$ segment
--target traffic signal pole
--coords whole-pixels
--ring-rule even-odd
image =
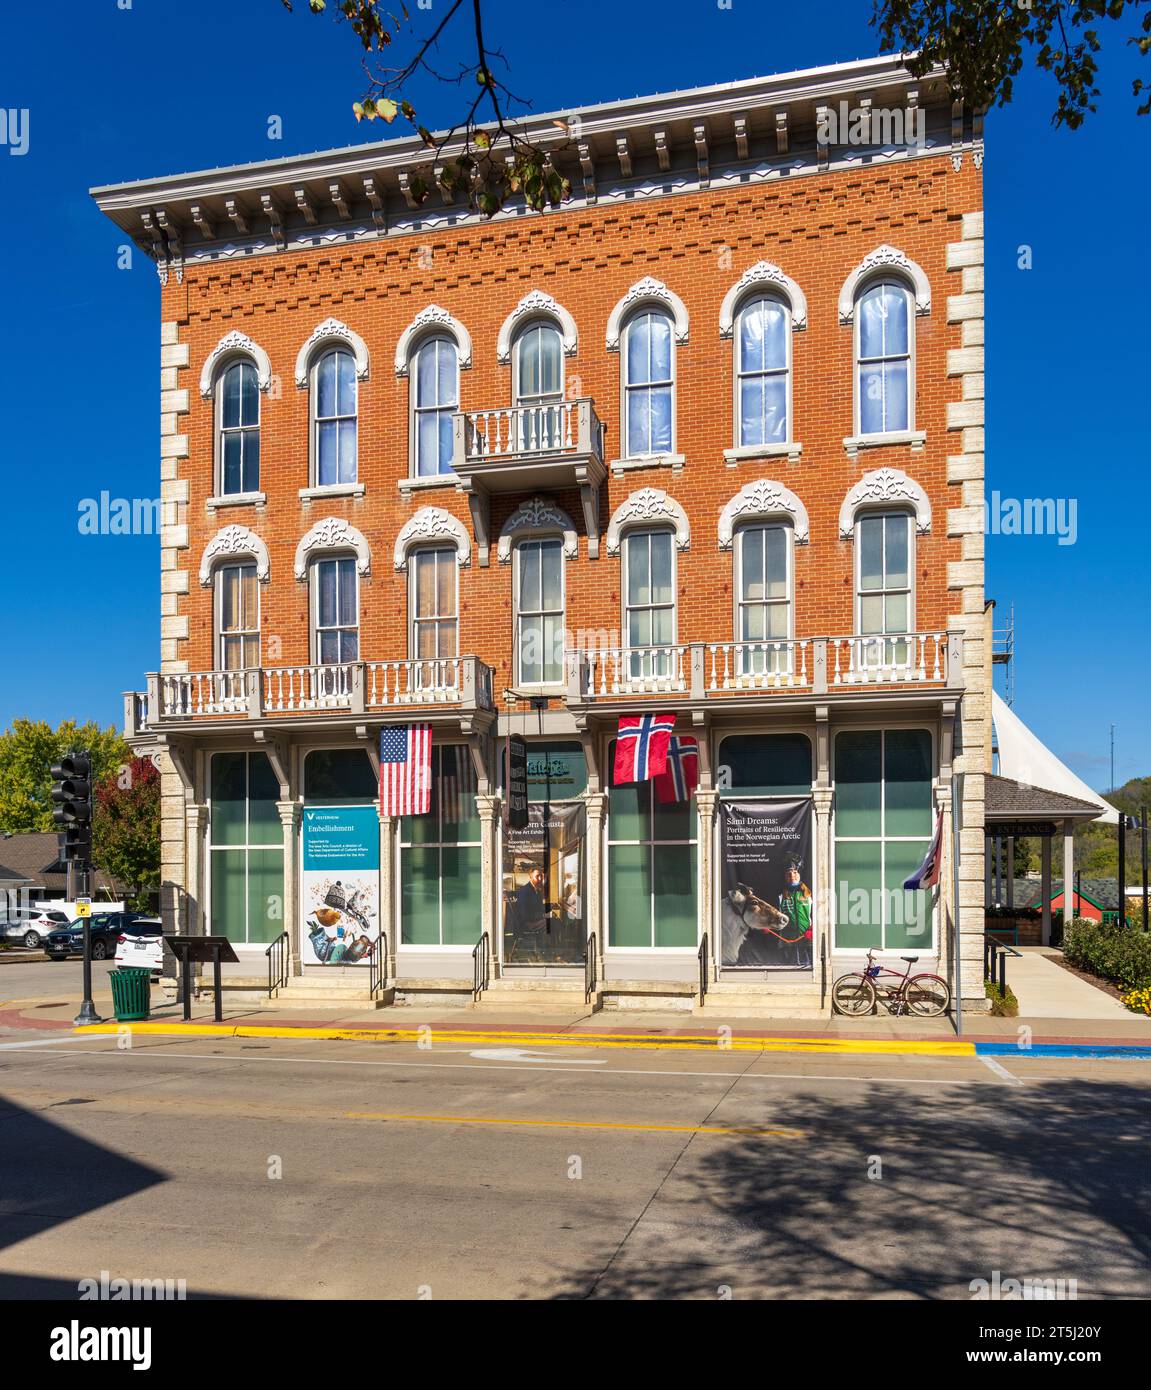
[[[91,945],[90,922],[91,876],[92,765],[90,754],[86,752],[70,752],[51,767],[53,814],[53,822],[63,834],[63,853],[70,870],[75,869],[84,891],[77,895],[77,914],[83,922],[83,998],[80,1010],[74,1021],[77,1026],[99,1023],[92,996]]]

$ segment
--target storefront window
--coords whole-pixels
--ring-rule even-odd
[[[266,753],[217,753],[211,759],[209,871],[210,885],[210,922],[212,934],[223,935],[236,944],[262,944],[272,941],[285,929],[283,893],[283,832],[277,808],[279,786]]]
[[[932,740],[926,729],[843,731],[835,738],[834,870],[836,948],[927,949],[933,944],[929,891],[906,892],[901,885],[924,858],[933,829]]]
[[[351,804],[374,803],[379,795],[377,780],[368,754],[361,748],[313,750],[306,755],[304,767],[305,801],[309,804]]]
[[[431,801],[428,815],[400,818],[400,844],[401,944],[406,945],[473,946],[479,937],[481,878],[480,824],[475,799],[476,777],[469,749],[463,745],[433,745]]]
[[[751,795],[774,796],[795,796],[810,793],[812,780],[812,741],[802,733],[775,734],[732,735],[723,739],[720,745],[717,772],[717,788],[721,793],[734,792],[743,797]]]
[[[614,948],[693,947],[697,944],[696,835],[697,816],[693,801],[661,804],[651,781],[608,788],[608,944]],[[609,750],[607,767],[614,766],[614,745]]]

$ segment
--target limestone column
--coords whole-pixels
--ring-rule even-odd
[[[589,936],[594,935],[595,940],[597,981],[603,982],[605,963],[605,937],[607,924],[604,909],[605,896],[606,852],[604,829],[607,810],[607,794],[602,792],[589,792],[585,796],[587,823],[587,879],[585,887],[585,928]]]
[[[715,844],[715,825],[719,796],[716,790],[697,790],[695,796],[697,816],[697,831],[700,889],[698,911],[699,933],[708,932],[707,966],[709,981],[716,978],[716,962],[722,958],[722,952],[714,938],[717,914],[715,909],[718,866]]]
[[[207,821],[207,806],[189,801],[185,805],[185,857],[186,871],[184,883],[184,908],[183,921],[179,923],[179,929],[183,934],[196,935],[207,934],[208,926],[204,916],[203,908],[206,872],[204,840]]]
[[[497,826],[501,802],[497,795],[477,793],[475,799],[480,822],[481,860],[480,931],[488,932],[491,945],[491,978],[499,978],[502,949],[494,908],[496,899],[495,886],[500,869],[497,859]]]
[[[300,940],[301,928],[299,905],[299,830],[301,814],[301,804],[292,800],[283,800],[276,803],[282,826],[284,870],[283,875],[283,926],[289,937],[289,973],[294,976],[302,973]]]

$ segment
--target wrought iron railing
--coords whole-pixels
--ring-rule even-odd
[[[388,945],[386,934],[381,932],[369,957],[369,989],[371,998],[376,999],[385,990],[389,976]]]
[[[278,990],[286,986],[289,978],[289,934],[285,930],[268,946],[265,953],[268,965],[268,998],[274,997]]]
[[[598,981],[597,976],[598,951],[596,933],[592,932],[587,939],[584,977],[585,989],[585,1003],[589,1003],[595,993]]]
[[[473,961],[473,1002],[478,1001],[482,993],[488,986],[490,982],[490,940],[486,931],[481,934],[472,953]]]
[[[702,1003],[709,987],[709,979],[710,971],[708,934],[704,931],[697,955],[700,1003]]]

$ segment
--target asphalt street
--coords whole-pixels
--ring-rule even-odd
[[[865,1298],[970,1299],[973,1279],[1074,1279],[1079,1298],[1151,1297],[1151,1212],[1146,1145],[1151,1115],[1151,1063],[1068,1059],[701,1053],[531,1047],[344,1043],[286,1040],[137,1037],[132,1041],[21,1029],[0,1036],[0,1297],[76,1297],[78,1280],[101,1276],[185,1280],[188,1297],[421,1298]]]

